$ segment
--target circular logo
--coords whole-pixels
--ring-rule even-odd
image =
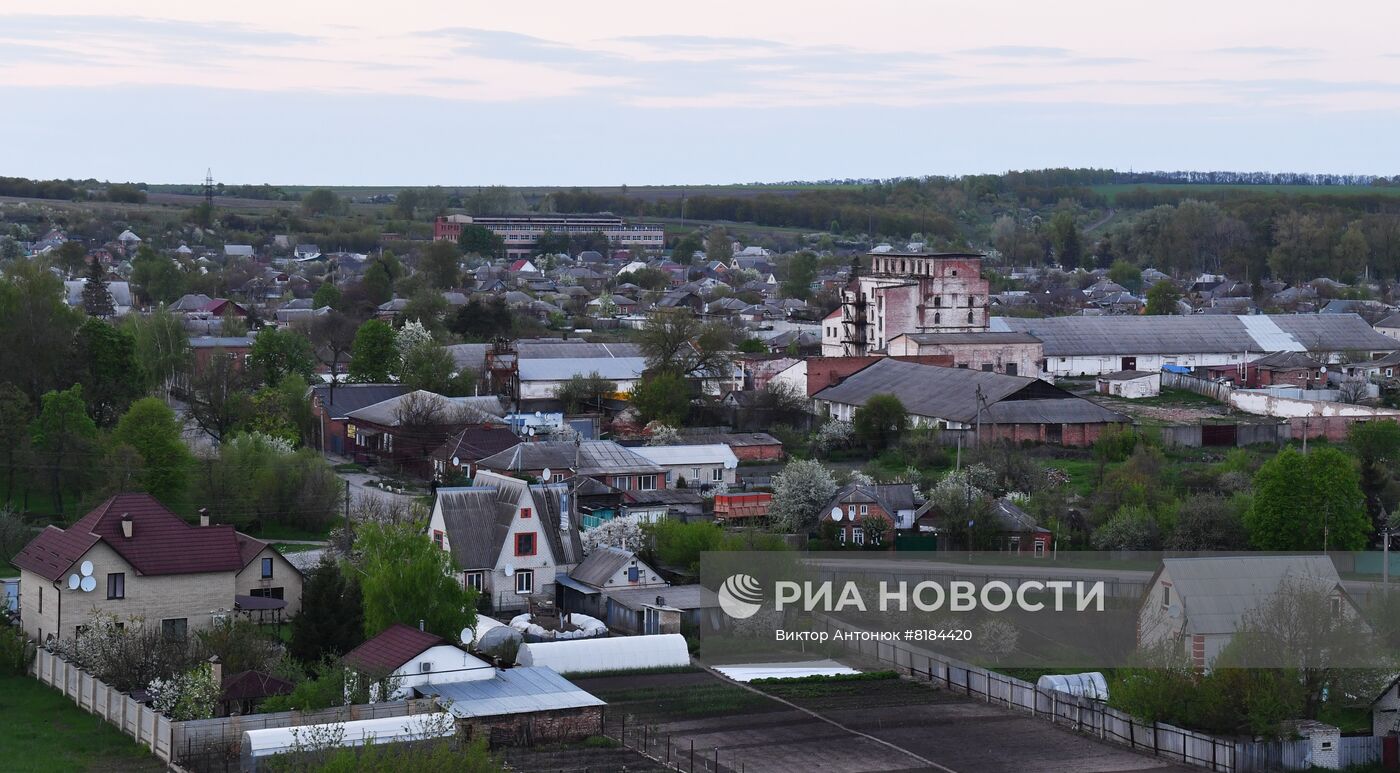
[[[730,618],[743,619],[751,617],[759,611],[763,599],[760,582],[750,575],[740,573],[731,576],[725,580],[717,593],[718,601],[721,608]]]

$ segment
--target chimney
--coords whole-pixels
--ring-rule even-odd
[[[131,538],[133,534],[133,521],[129,513],[124,513],[121,518],[121,526],[123,537],[127,539]]]
[[[213,655],[207,660],[210,664],[213,684],[221,688],[223,680],[221,660],[218,655]]]
[[[425,622],[422,618],[418,622],[418,628],[421,632],[425,630]]]
[[[199,525],[202,527],[208,527],[210,524],[210,519],[207,508],[199,508]]]

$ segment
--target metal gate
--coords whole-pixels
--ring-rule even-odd
[[[1202,424],[1201,429],[1202,446],[1225,446],[1234,447],[1237,443],[1237,426],[1233,424]]]

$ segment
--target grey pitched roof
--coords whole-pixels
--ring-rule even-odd
[[[1316,315],[1293,315],[1064,317],[1038,319],[1022,318],[993,318],[992,330],[1027,332],[1042,339],[1046,356],[1268,352],[1287,350],[1325,352],[1353,350],[1394,350],[1400,347],[1400,342],[1377,333],[1360,317],[1354,314]]]
[[[609,546],[598,547],[568,574],[570,578],[600,589],[604,587],[606,582],[635,559],[635,554],[629,551]]]
[[[1388,316],[1375,324],[1375,328],[1384,328],[1391,329],[1400,328],[1400,313],[1399,313]]]
[[[442,512],[450,549],[455,565],[462,570],[487,569],[495,566],[508,534],[510,524],[514,516],[513,507],[499,501],[499,492],[495,487],[468,487],[438,488],[436,505]]]
[[[458,344],[445,347],[452,356],[456,367],[460,369],[464,368],[479,371],[484,367],[486,355],[492,344],[480,343],[471,343],[467,344]]]
[[[350,412],[405,394],[410,390],[405,386],[394,384],[338,384],[332,391],[329,384],[319,384],[312,387],[312,391],[328,408],[328,417],[334,420],[345,418]]]
[[[841,487],[823,509],[822,513],[830,512],[833,507],[837,505],[868,503],[878,504],[892,515],[901,510],[914,510],[924,503],[912,484],[865,484],[851,483]]]
[[[490,421],[504,416],[504,409],[498,396],[448,397],[423,390],[413,390],[349,412],[347,417],[384,426],[398,426],[401,420],[400,411],[411,399],[430,400],[440,405],[445,423],[453,424]]]
[[[875,394],[894,394],[910,414],[965,423],[975,422],[978,412],[978,390],[983,398],[982,420],[1003,423],[1059,423],[1120,422],[1128,419],[1041,380],[961,368],[947,368],[891,359],[881,359],[836,384],[817,392],[815,399],[860,406]]]
[[[643,356],[640,345],[631,343],[592,343],[578,339],[565,340],[553,339],[527,339],[516,342],[516,350],[521,360],[534,359],[622,358],[633,358]]]
[[[1279,556],[1243,556],[1164,559],[1159,572],[1166,571],[1171,578],[1174,590],[1184,608],[1187,633],[1234,633],[1246,613],[1264,606],[1286,581],[1310,583],[1315,582],[1328,589],[1340,586],[1340,578],[1330,558],[1316,555],[1283,555]]]
[[[548,483],[546,484],[531,484],[529,488],[538,511],[538,516],[545,527],[543,531],[550,544],[556,562],[560,564],[573,564],[583,560],[583,549],[577,519],[570,519],[567,530],[565,530],[563,516],[568,510],[569,483]]]
[[[1323,365],[1320,361],[1306,354],[1298,352],[1285,351],[1270,354],[1253,361],[1249,364],[1261,369],[1277,371],[1310,370],[1319,370]]]
[[[576,446],[571,441],[524,443],[480,461],[480,467],[499,471],[551,469],[557,471],[574,469]],[[613,441],[597,440],[585,440],[577,445],[578,474],[586,476],[614,474],[664,473],[664,469]]]
[[[644,357],[587,357],[578,358],[521,359],[518,365],[518,375],[521,382],[538,381],[565,381],[576,375],[586,376],[595,372],[605,379],[620,380],[639,379],[647,364]]]

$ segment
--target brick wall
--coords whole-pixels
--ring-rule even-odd
[[[458,729],[468,739],[485,735],[492,746],[525,746],[548,743],[569,743],[602,733],[604,706],[462,719],[458,721]]]

